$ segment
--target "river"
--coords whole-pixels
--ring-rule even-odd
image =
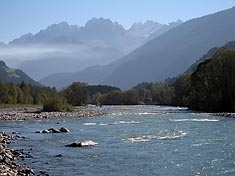
[[[19,161],[33,168],[36,174],[43,170],[52,175],[62,175],[66,176],[85,175],[157,175],[161,176],[172,175],[177,176],[188,175],[235,175],[235,119],[213,116],[206,113],[199,113],[190,111],[185,108],[169,107],[165,106],[103,106],[107,114],[99,117],[83,118],[53,118],[40,120],[22,121],[0,121],[0,130],[5,131],[9,133],[14,131],[27,138],[20,139],[11,144],[11,147],[17,149],[22,148],[33,156]],[[66,144],[82,140],[91,140],[99,144],[97,146],[82,148],[73,148],[65,147]],[[52,127],[56,128],[65,127],[69,129],[71,133],[45,134],[39,134],[34,132]],[[62,153],[62,157],[55,156]]]

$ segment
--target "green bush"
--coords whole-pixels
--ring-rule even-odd
[[[72,107],[68,104],[67,103],[64,99],[59,97],[54,97],[56,98],[52,98],[47,101],[43,104],[43,111],[46,112],[68,112],[72,111]]]

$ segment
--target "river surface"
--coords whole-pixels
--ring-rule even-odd
[[[20,162],[24,163],[33,168],[36,174],[40,171],[46,171],[51,175],[62,175],[66,176],[87,175],[115,175],[119,176],[128,175],[156,175],[163,176],[170,175],[174,176],[207,175],[235,175],[235,119],[214,116],[204,113],[197,113],[189,111],[185,108],[157,106],[107,106],[103,108],[108,112],[104,116],[88,118],[60,118],[46,119],[39,121],[34,120],[30,121],[0,121],[0,130],[8,132],[19,132],[21,136],[25,136],[25,139],[20,139],[11,144],[12,149],[22,148],[33,156],[32,158],[27,158]],[[99,144],[97,146],[82,148],[75,148],[65,147],[66,144],[82,140],[91,140]],[[68,128],[72,132],[60,134],[39,134],[34,132],[52,127],[57,128],[64,127]],[[62,153],[62,157],[55,156]]]

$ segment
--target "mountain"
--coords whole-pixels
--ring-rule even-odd
[[[106,65],[115,61],[134,50],[148,41],[152,39],[152,34],[166,32],[165,28],[169,29],[175,26],[169,25],[162,25],[152,21],[150,21],[136,25],[127,30],[121,25],[108,19],[100,18],[91,18],[84,26],[70,25],[66,22],[62,22],[57,24],[53,24],[35,34],[29,33],[11,41],[8,45],[0,44],[0,57],[5,59],[12,66],[19,68],[23,70],[34,78],[38,80],[50,74],[61,72],[77,72],[89,67],[97,65]],[[142,35],[134,35],[134,33],[139,33]]]
[[[142,46],[118,60],[120,62],[114,62],[108,65],[90,68],[89,71],[84,72],[84,70],[71,75],[70,80],[75,81],[84,81],[90,83],[95,83],[111,85],[125,89],[131,88],[141,82],[161,81],[167,78],[176,76],[182,73],[200,58],[205,53],[211,48],[215,46],[221,46],[230,41],[235,40],[235,23],[234,19],[235,15],[235,6],[233,8],[218,12],[213,14],[190,20],[180,25],[149,41]],[[51,80],[48,78],[44,83],[48,84]],[[57,77],[55,74],[53,78]],[[106,73],[104,77],[101,77]],[[93,77],[99,77],[96,79]]]
[[[19,55],[7,56],[2,56],[5,58],[14,58],[23,59],[23,62],[17,67],[23,70],[34,78],[39,79],[53,73],[61,71],[61,72],[76,71],[83,69],[94,64],[108,64],[124,55],[123,51],[117,47],[113,47],[113,44],[109,42],[108,38],[113,39],[113,43],[120,43],[119,38],[122,34],[122,27],[108,20],[101,18],[99,19],[95,19],[89,20],[85,26],[81,27],[74,25],[70,25],[66,22],[62,22],[58,24],[54,24],[39,32],[34,35],[32,34],[26,34],[17,39],[16,39],[9,43],[8,48],[9,51],[20,51]],[[101,29],[103,25],[103,31]]]
[[[75,47],[73,46],[72,45],[70,49],[67,45],[63,47],[59,47],[56,49],[67,50],[65,51],[59,51],[51,53],[52,54],[49,53],[43,57],[32,60],[28,60],[21,63],[19,67],[21,69],[32,75],[33,78],[39,79],[51,74],[59,72],[71,72],[81,70],[94,64],[95,65],[100,63],[105,64],[107,64],[123,56],[123,53],[115,49],[111,48],[101,48],[85,46]],[[47,48],[44,49],[47,50]]]
[[[125,50],[123,46],[123,44],[128,43],[128,37],[125,32],[125,29],[120,24],[116,22],[112,22],[112,21],[108,19],[98,18],[93,18],[87,22],[85,26],[81,28],[79,36],[80,40],[85,41],[96,41],[101,43],[105,46],[109,46],[120,50],[122,51]]]
[[[160,23],[156,22],[149,20],[144,23],[140,22],[138,23],[134,23],[127,31],[128,35],[132,36],[141,37],[146,37],[150,36],[150,35],[158,30],[159,30],[165,25],[161,24],[158,24]]]
[[[169,23],[168,25],[164,24],[161,24],[157,22],[151,21],[153,20],[149,20],[144,23],[140,22],[138,23],[134,23],[127,31],[128,35],[137,37],[150,38],[154,38],[175,27],[183,23],[181,20],[177,20],[176,22]]]
[[[64,43],[68,42],[72,42],[74,41],[73,37],[79,34],[80,27],[76,25],[70,25],[66,22],[60,22],[62,23],[54,24],[53,24],[45,29],[40,31],[34,35],[30,33],[24,35],[19,38],[15,39],[8,44],[11,46],[18,45],[22,46],[23,45],[35,45],[46,44],[50,43],[50,44],[54,43],[58,44],[58,42],[62,42]],[[64,38],[63,39],[63,40],[60,39]]]
[[[6,62],[0,61],[0,78],[3,82],[8,83],[20,84],[23,81],[29,84],[37,86],[42,86],[41,84],[35,81],[22,71],[17,69],[13,69],[9,67],[4,63]]]
[[[163,24],[165,25],[161,25],[163,26],[157,30],[156,30],[153,32],[148,36],[148,40],[151,40],[159,36],[172,29],[182,24],[184,22],[180,20],[175,21],[177,22],[172,22],[167,25]]]
[[[104,81],[104,80],[108,78],[108,77],[116,67],[116,60],[115,64],[104,65],[100,66],[101,65],[92,66],[77,72],[58,73],[52,74],[38,81],[42,84],[50,87],[54,87],[54,85],[57,89],[61,89],[66,87],[73,83],[78,81],[81,82],[85,82],[89,84],[90,85],[97,85]]]
[[[7,46],[5,43],[1,42],[0,43],[0,49],[2,46],[2,48]]]
[[[141,82],[152,81],[160,81],[168,77],[172,77],[181,73],[185,70],[201,56],[201,55],[214,46],[220,46],[227,42],[235,39],[235,23],[234,19],[235,15],[235,6],[233,8],[198,18],[190,20],[177,27],[174,28],[154,39],[148,42],[131,53],[122,58],[125,62],[118,66],[112,73],[103,83],[104,84],[120,87],[126,89],[131,87]]]
[[[221,47],[214,47],[212,48],[198,60],[194,63],[187,69],[185,73],[188,74],[192,74],[196,69],[198,64],[209,58],[214,56],[215,53],[222,49],[235,49],[235,41],[231,41],[227,43]]]
[[[112,46],[123,53],[128,53],[138,47],[142,45],[149,40],[156,36],[160,35],[165,32],[181,24],[183,22],[179,20],[168,25],[159,24],[158,22],[148,21],[144,23],[136,23],[131,26],[128,30],[123,29],[121,25],[117,23],[112,23],[112,21],[103,19],[100,19],[93,19],[88,22],[84,27],[80,28],[81,36],[82,36],[81,40],[86,41],[101,41],[102,38],[103,44]],[[110,64],[105,64],[101,62],[98,63],[94,61],[92,62],[93,64],[84,69],[78,69],[80,67],[72,68],[77,65],[75,59],[71,62],[72,66],[68,66],[67,67],[68,63],[64,64],[53,64],[53,59],[49,63],[51,64],[46,64],[42,67],[45,68],[49,65],[51,66],[53,65],[58,68],[61,72],[65,70],[57,67],[60,65],[65,66],[68,68],[67,72],[61,73],[54,73],[41,79],[40,82],[48,86],[55,86],[60,89],[67,86],[73,82],[77,81],[81,81],[86,82],[90,84],[97,84],[103,82],[112,72],[118,65],[124,62],[124,60],[112,59],[115,55],[110,53],[112,56],[112,58],[108,58]],[[30,70],[28,69],[36,70],[33,66],[27,64],[30,68],[25,69],[25,65],[23,70]],[[81,60],[78,64],[82,65]],[[72,72],[76,69],[77,68],[77,72]],[[118,57],[121,58],[121,53]],[[42,60],[38,60],[39,63]],[[34,65],[39,65],[37,64],[31,64]],[[58,57],[57,60],[58,63]]]

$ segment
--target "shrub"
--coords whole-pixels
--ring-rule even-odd
[[[52,98],[47,101],[43,104],[43,111],[48,112],[68,112],[72,111],[72,108],[63,98],[59,97],[54,97],[56,98]]]

